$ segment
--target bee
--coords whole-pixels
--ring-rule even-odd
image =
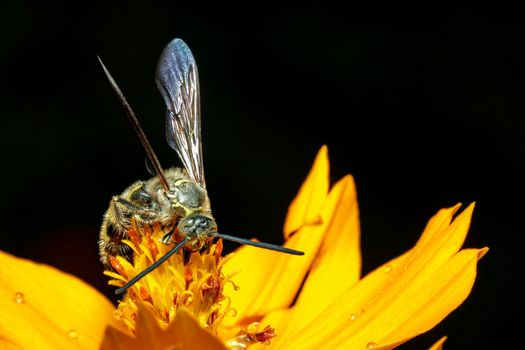
[[[113,196],[104,217],[100,232],[99,247],[101,262],[110,270],[109,257],[120,255],[131,259],[131,249],[122,241],[129,238],[128,234],[133,222],[139,227],[151,227],[158,224],[166,231],[161,239],[164,244],[175,244],[167,253],[146,269],[138,274],[122,287],[116,290],[116,294],[124,293],[131,286],[180,250],[198,251],[204,248],[215,238],[220,238],[238,243],[295,255],[303,255],[303,252],[267,243],[252,241],[218,232],[216,221],[212,213],[204,176],[201,137],[200,100],[197,65],[190,49],[181,39],[174,39],[165,48],[160,57],[156,73],[156,83],[167,107],[166,118],[166,136],[169,146],[175,150],[183,164],[183,168],[171,168],[164,171],[146,136],[139,123],[138,119],[111,75],[99,58],[100,63],[144,149],[154,177],[146,181],[137,181],[130,186],[119,196]],[[173,237],[181,238],[173,243]]]

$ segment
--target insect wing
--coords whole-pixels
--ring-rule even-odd
[[[166,135],[168,143],[178,154],[190,178],[205,188],[205,183],[203,167],[201,140],[200,107],[198,72],[195,60],[188,46],[180,39],[175,39],[166,46],[160,57],[156,75],[156,83],[167,106]]]

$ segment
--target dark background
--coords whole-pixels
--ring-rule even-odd
[[[281,228],[287,206],[303,180],[321,144],[329,145],[333,182],[349,172],[356,178],[361,214],[364,273],[412,247],[429,218],[441,207],[478,201],[466,247],[491,247],[490,253],[480,262],[478,279],[469,299],[433,331],[407,344],[405,348],[425,348],[446,333],[448,349],[515,345],[523,303],[519,287],[523,269],[515,257],[520,249],[525,151],[523,85],[525,24],[514,9],[381,7],[344,9],[325,2],[310,2],[287,10],[280,5],[255,8],[198,5],[194,7],[168,2],[133,5],[123,1],[110,4],[91,3],[79,8],[73,5],[35,3],[4,6],[0,11],[0,80],[1,232],[0,249],[58,267],[79,276],[111,296],[97,260],[97,237],[101,218],[111,196],[119,193],[136,179],[149,177],[144,167],[144,154],[97,62],[96,53],[102,57],[135,110],[164,165],[180,164],[164,140],[164,107],[153,80],[157,59],[164,45],[174,37],[182,37],[193,49],[200,71],[206,177],[214,211],[223,232],[281,243]]]

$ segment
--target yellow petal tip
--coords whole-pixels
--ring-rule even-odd
[[[479,260],[485,256],[485,255],[489,250],[489,248],[487,247],[485,247],[478,250],[478,252],[477,259]]]
[[[444,336],[441,338],[434,344],[428,349],[430,350],[442,350],[444,342],[447,340],[447,336]]]
[[[289,207],[284,226],[284,235],[287,240],[291,235],[302,227],[308,225],[318,224],[320,220],[320,211],[328,194],[329,186],[329,168],[328,149],[326,145],[323,145],[317,154],[312,167],[307,177],[296,196]]]

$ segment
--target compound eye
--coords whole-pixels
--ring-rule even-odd
[[[180,220],[178,228],[180,232],[187,236],[192,236],[204,234],[216,230],[216,224],[213,218],[198,214],[187,217]]]
[[[180,229],[186,233],[190,232],[192,229],[195,223],[195,219],[191,217],[187,217],[183,219],[182,219],[179,224],[179,229]]]

